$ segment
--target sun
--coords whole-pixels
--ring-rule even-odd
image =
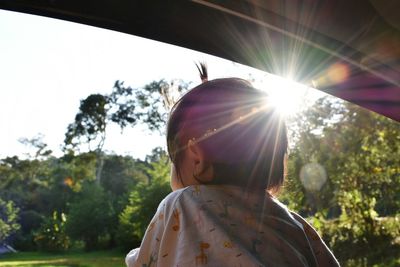
[[[275,75],[267,75],[260,81],[256,83],[256,87],[267,92],[269,96],[267,100],[269,105],[270,103],[277,108],[277,110],[287,117],[292,116],[301,111],[304,107],[308,106],[315,101],[317,97],[313,89],[308,86]]]

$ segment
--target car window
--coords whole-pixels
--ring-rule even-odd
[[[109,264],[123,264],[124,252],[139,245],[149,222],[162,198],[170,192],[169,183],[170,162],[166,152],[165,125],[170,108],[182,94],[201,83],[196,66],[201,62],[208,64],[209,78],[239,77],[249,80],[258,88],[268,92],[270,101],[286,118],[290,142],[286,182],[276,198],[311,222],[344,266],[395,266],[400,264],[400,214],[400,123],[314,89],[309,85],[296,84],[290,77],[280,77],[210,55],[117,32],[69,22],[0,10],[0,88],[0,120],[2,127],[0,142],[0,189],[1,230],[0,241],[18,250],[26,261],[33,261],[30,251],[40,251],[33,255],[51,263],[44,252],[109,251],[98,254]],[[84,261],[72,255],[64,263],[95,266],[95,256]]]

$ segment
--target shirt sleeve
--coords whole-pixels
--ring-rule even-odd
[[[127,255],[125,259],[125,262],[128,267],[134,266],[134,265],[137,260],[137,259],[139,252],[140,248],[136,248],[132,250],[127,254]]]
[[[174,222],[174,220],[178,215],[173,209],[173,205],[174,201],[178,195],[173,192],[162,201],[159,206],[156,213],[148,226],[142,241],[140,248],[134,249],[128,253],[125,260],[127,267],[157,266],[160,261],[163,257],[166,257],[163,252],[166,243],[170,247],[177,243],[172,240],[165,240],[170,238],[166,230],[168,225]],[[178,227],[178,222],[176,222],[176,225],[172,225],[170,229],[177,229],[173,227]]]
[[[341,266],[337,260],[333,254],[316,231],[310,224],[299,215],[293,212],[291,212],[294,218],[303,225],[303,229],[309,241],[315,255],[317,262],[317,266]]]

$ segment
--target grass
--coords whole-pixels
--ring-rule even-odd
[[[81,252],[70,252],[58,254],[53,253],[33,252],[22,252],[0,256],[0,266],[3,267],[45,267],[109,267],[120,267],[125,266],[124,260],[125,254],[113,251],[98,251],[89,253]],[[400,266],[400,259],[388,259],[386,263],[371,265],[374,267]],[[344,266],[352,267],[355,266],[368,266],[359,261],[348,261]]]
[[[54,253],[32,252],[26,252],[12,253],[0,256],[0,266],[3,267],[39,267],[37,266],[46,267],[87,267],[120,267],[125,266],[124,260],[125,254],[113,251],[97,251],[95,252],[69,252],[56,254]]]

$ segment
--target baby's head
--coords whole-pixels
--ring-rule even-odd
[[[262,188],[274,192],[282,185],[284,177],[284,161],[287,150],[287,140],[286,127],[279,115],[272,106],[268,104],[268,97],[266,93],[256,89],[247,81],[236,78],[225,78],[206,82],[194,88],[182,97],[172,109],[167,128],[167,138],[168,150],[173,166],[171,185],[174,190],[186,186],[198,184],[223,184],[254,188]]]

